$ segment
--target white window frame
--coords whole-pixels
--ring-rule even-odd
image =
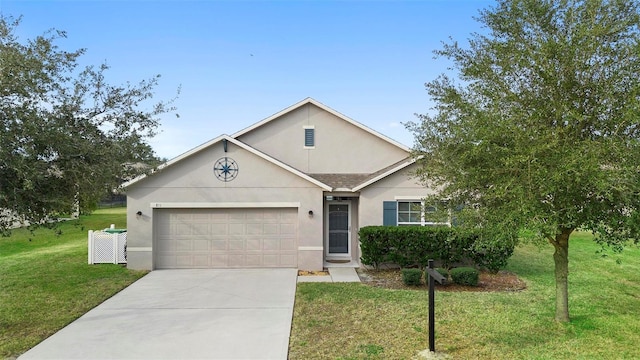
[[[303,148],[306,149],[315,149],[316,136],[315,131],[315,126],[311,125],[306,125],[308,126],[303,126],[304,137],[303,140]],[[306,143],[306,130],[309,129],[313,130],[313,146],[307,146]]]
[[[448,222],[442,222],[426,221],[426,214],[431,212],[427,212],[426,209],[431,207],[436,208],[437,212],[437,206],[426,204],[424,200],[414,199],[396,198],[397,205],[396,206],[396,222],[397,226],[447,226],[451,227],[451,221],[452,217],[449,211]],[[400,203],[420,203],[421,208],[420,213],[420,222],[401,222],[399,214],[400,212]]]

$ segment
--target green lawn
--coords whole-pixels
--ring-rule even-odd
[[[87,231],[106,228],[113,223],[118,227],[125,227],[126,217],[125,208],[102,209],[89,216],[82,216],[79,221],[71,221],[60,224],[56,230],[39,229],[32,233],[24,229],[15,229],[10,237],[0,238],[0,358],[15,357],[23,353],[86,312],[141,277],[145,272],[131,271],[119,265],[107,264],[87,265]]]
[[[534,246],[519,246],[507,267],[527,282],[529,289],[516,293],[462,293],[440,292],[436,293],[436,349],[455,359],[640,359],[640,250],[635,247],[626,248],[623,253],[602,257],[595,253],[600,247],[592,242],[589,234],[575,234],[570,244],[570,308],[572,321],[567,325],[554,322],[555,289],[550,245],[541,249]],[[290,346],[290,359],[412,359],[422,350],[428,349],[427,291],[389,290],[369,287],[361,284],[302,283],[298,286]]]
[[[558,325],[554,320],[554,287],[551,249],[524,246],[517,249],[507,268],[528,282],[528,290],[516,293],[456,293],[438,292],[436,302],[436,348],[456,359],[640,359],[640,322],[638,316],[640,305],[640,249],[633,247],[625,249],[623,253],[601,258],[596,252],[599,248],[587,234],[577,234],[570,244],[570,304],[572,323]],[[51,230],[41,229],[32,234],[23,229],[16,230],[10,238],[0,238],[0,358],[16,357],[142,276],[144,272],[130,271],[116,264],[87,265],[87,229],[103,229],[113,222],[119,228],[125,225],[124,209],[104,209],[82,219],[59,225],[60,235]],[[428,347],[426,291],[387,290],[356,284],[303,283],[298,286],[290,346],[290,359],[410,359]]]

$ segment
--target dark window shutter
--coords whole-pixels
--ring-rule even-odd
[[[388,226],[397,226],[397,201],[383,201],[383,225]]]
[[[306,128],[305,130],[304,128],[305,136],[305,147],[313,147],[315,146],[314,137],[314,129],[312,128]]]

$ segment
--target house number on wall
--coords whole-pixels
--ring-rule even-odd
[[[217,160],[214,165],[213,169],[216,176],[219,180],[226,182],[233,180],[237,175],[239,170],[238,165],[236,161],[228,157],[224,157]]]

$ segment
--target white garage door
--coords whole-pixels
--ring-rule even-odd
[[[155,268],[239,268],[262,267],[297,267],[297,229],[298,217],[296,208],[256,208],[254,209],[156,209],[154,214],[155,256]]]

